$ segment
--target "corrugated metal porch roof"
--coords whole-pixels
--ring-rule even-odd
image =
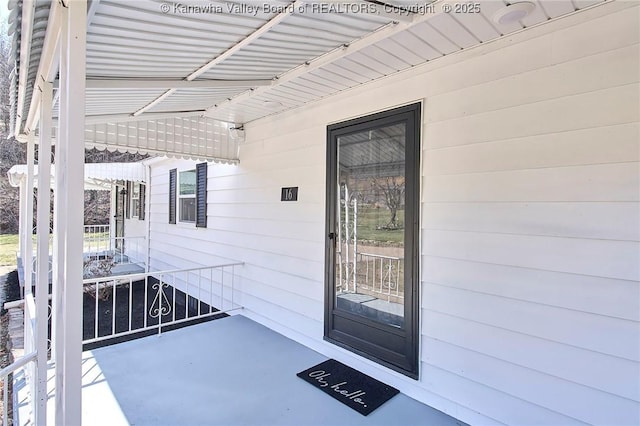
[[[118,122],[116,117],[136,116],[140,119],[157,114],[191,114],[230,123],[241,124],[297,107],[364,83],[392,74],[598,4],[606,0],[532,0],[533,12],[523,19],[504,24],[495,22],[495,14],[507,4],[497,0],[480,0],[473,12],[458,13],[452,8],[461,3],[446,0],[418,2],[412,0],[307,2],[282,0],[267,2],[206,1],[196,0],[182,3],[157,0],[90,0],[89,5],[89,24],[87,36],[87,80],[86,113],[92,123]],[[37,37],[34,25],[28,70],[36,69],[44,37]],[[19,92],[16,84],[14,88],[15,109],[24,94],[24,105],[18,114],[23,126],[29,107],[30,91]],[[42,30],[42,16],[47,14],[45,2],[35,2],[38,18],[38,31]],[[22,1],[13,1],[11,5],[18,19],[22,16]],[[30,72],[26,86],[33,88],[35,73]],[[18,60],[15,75],[19,76],[22,65]],[[14,38],[22,35],[17,25]],[[21,51],[18,46],[14,51],[17,59]],[[144,144],[137,144],[137,150],[144,151]],[[189,86],[189,82],[201,84]]]

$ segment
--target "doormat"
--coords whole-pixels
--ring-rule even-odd
[[[398,390],[333,359],[330,359],[297,374],[297,376],[363,415],[366,416],[397,394]]]

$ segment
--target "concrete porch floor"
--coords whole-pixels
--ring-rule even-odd
[[[397,395],[368,416],[363,416],[296,377],[296,373],[325,360],[324,356],[240,315],[183,328],[166,333],[85,352],[83,356],[83,425],[281,425],[461,425],[457,420],[401,394]],[[49,395],[48,424],[53,424],[53,391]]]

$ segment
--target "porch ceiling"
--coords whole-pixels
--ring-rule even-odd
[[[479,0],[478,13],[446,13],[442,11],[459,3],[445,0],[417,2],[413,0],[355,1],[326,0],[322,2],[281,0],[266,2],[213,1],[165,2],[161,0],[90,0],[89,5],[89,24],[87,36],[87,116],[91,123],[113,123],[119,117],[154,118],[161,114],[198,115],[230,123],[242,124],[306,104],[344,90],[574,12],[602,3],[607,0],[531,0],[535,7],[530,15],[521,20],[506,24],[495,23],[494,16],[507,3],[495,0]],[[20,44],[13,51],[17,60],[14,82],[14,104],[18,133],[30,131],[27,120],[33,87],[45,37],[38,37],[34,24],[29,54],[25,56]],[[37,21],[24,10],[31,1],[11,1],[15,15]],[[49,10],[38,0],[36,4],[38,28],[42,32],[42,18]],[[15,25],[14,39],[24,40],[23,25]],[[25,66],[30,72],[20,80]]]

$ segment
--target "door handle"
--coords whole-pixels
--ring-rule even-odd
[[[335,233],[331,232],[328,234],[328,238],[331,240],[334,240],[335,238]]]

